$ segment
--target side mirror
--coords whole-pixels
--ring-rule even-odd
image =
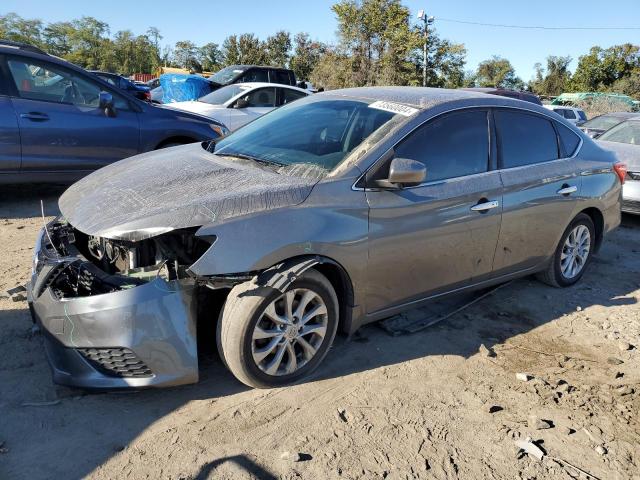
[[[245,98],[241,98],[237,100],[234,105],[233,108],[237,109],[246,108],[249,106],[249,101]]]
[[[116,117],[116,112],[114,104],[113,96],[109,93],[102,90],[99,94],[99,108],[104,111],[106,116],[111,117]]]
[[[375,185],[381,188],[396,189],[406,186],[416,185],[424,182],[427,176],[427,171],[424,164],[415,160],[403,158],[394,158],[390,164],[388,178],[383,180],[376,180]]]

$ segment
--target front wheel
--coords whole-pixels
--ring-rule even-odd
[[[575,217],[563,234],[551,262],[545,271],[539,274],[539,279],[545,283],[557,287],[566,287],[577,283],[583,275],[591,259],[595,245],[595,229],[592,219],[587,215],[582,213]]]
[[[338,300],[331,283],[320,273],[311,268],[291,284],[284,293],[268,287],[261,287],[251,282],[238,285],[230,291],[218,321],[217,342],[221,357],[228,368],[240,381],[251,387],[268,388],[291,384],[308,375],[320,365],[334,340],[338,323]]]

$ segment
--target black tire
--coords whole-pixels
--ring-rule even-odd
[[[559,288],[567,287],[573,285],[579,281],[588,267],[593,255],[596,242],[595,229],[592,219],[588,215],[581,213],[574,218],[564,232],[557,247],[553,257],[545,271],[539,273],[537,277],[541,281],[549,285]],[[562,272],[561,261],[561,257],[566,240],[570,233],[579,225],[583,225],[588,228],[590,236],[590,249],[586,260],[578,274],[571,278],[566,277]]]
[[[222,361],[238,380],[253,388],[272,388],[294,383],[312,373],[322,362],[333,342],[337,331],[339,311],[337,296],[330,282],[316,270],[310,269],[288,287],[287,291],[304,288],[320,296],[327,309],[327,318],[326,333],[314,356],[305,364],[291,374],[270,375],[260,369],[254,360],[252,352],[252,336],[255,328],[269,304],[284,294],[270,287],[261,287],[252,282],[247,282],[236,286],[230,291],[219,317],[217,331],[217,344]]]

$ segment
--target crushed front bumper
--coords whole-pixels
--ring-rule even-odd
[[[56,276],[68,265],[79,260],[86,261],[83,257],[59,257],[50,246],[44,228],[39,234],[34,255],[32,276],[28,286],[28,302],[34,319],[43,330],[47,355],[55,383],[91,389],[161,387],[198,382],[195,284],[185,280],[166,281],[160,277],[143,284],[110,293],[80,297],[58,298],[51,285]]]

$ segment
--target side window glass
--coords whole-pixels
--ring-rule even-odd
[[[97,108],[99,104],[99,94],[102,89],[100,85],[83,76],[51,64],[46,63],[26,61],[10,58],[7,63],[20,97],[25,99],[45,101]],[[115,107],[121,109],[128,109],[128,102],[114,94]]]
[[[276,97],[276,93],[275,88],[261,88],[251,92],[243,98],[246,98],[248,102],[248,107],[275,107]]]
[[[494,113],[496,132],[502,168],[509,168],[539,163],[559,159],[556,133],[550,120],[538,115],[498,109]]]
[[[488,170],[489,157],[488,120],[486,111],[478,110],[472,110],[448,114],[429,122],[412,133],[395,148],[395,157],[408,158],[419,161],[426,165],[427,172],[427,181],[434,181],[480,173]]]
[[[305,93],[285,88],[282,89],[283,93],[283,104],[291,103],[292,102],[298,99],[305,97],[306,95]]]
[[[242,77],[242,82],[269,82],[267,70],[261,69],[249,69]]]
[[[290,83],[289,71],[275,70],[273,71],[272,72],[272,82],[274,82],[280,84],[289,85]]]
[[[576,115],[575,115],[574,111],[568,109],[564,111],[564,117],[567,119],[576,119]]]
[[[567,157],[571,157],[575,153],[578,146],[580,142],[580,139],[577,134],[576,134],[568,128],[560,123],[556,122],[556,127],[561,141],[563,145],[565,154]]]

